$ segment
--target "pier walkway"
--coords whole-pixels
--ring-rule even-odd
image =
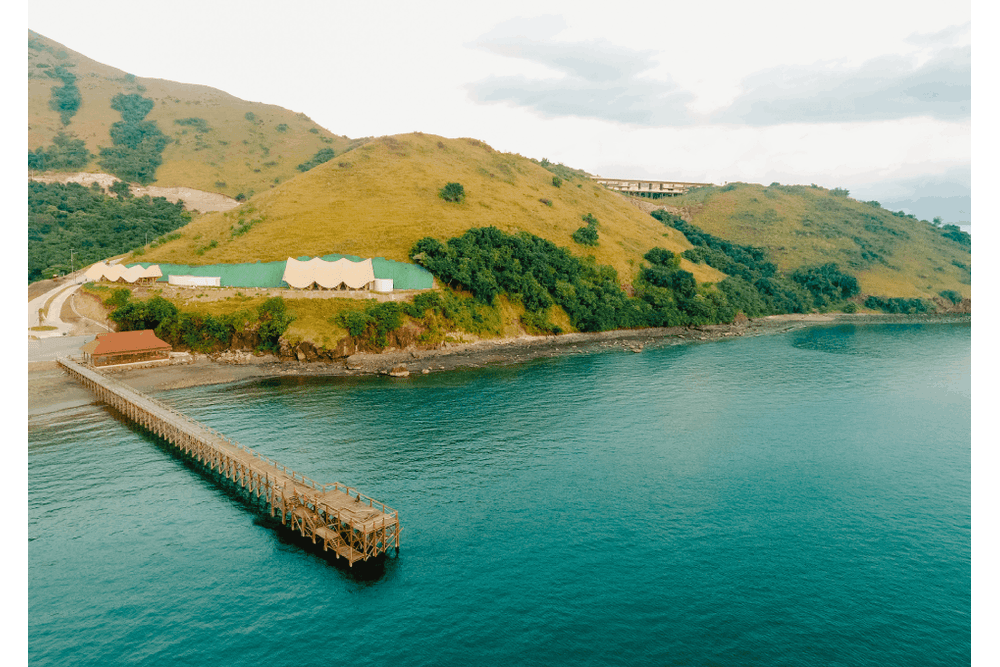
[[[283,523],[324,548],[346,559],[350,565],[376,556],[394,547],[398,553],[400,528],[397,511],[340,483],[320,484],[230,439],[211,428],[130,387],[68,357],[61,357],[57,361],[61,367],[121,414],[160,437],[197,462],[240,487],[252,497],[263,498],[272,516],[280,515]]]

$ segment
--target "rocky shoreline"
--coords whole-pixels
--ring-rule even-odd
[[[333,361],[283,360],[273,355],[256,355],[248,352],[228,351],[215,355],[194,354],[182,364],[149,368],[138,368],[116,371],[116,377],[142,391],[153,392],[203,385],[223,384],[269,377],[354,377],[383,375],[398,378],[456,370],[520,364],[536,359],[563,355],[618,350],[633,353],[666,345],[698,343],[735,337],[777,334],[817,325],[884,323],[971,322],[969,315],[921,315],[806,314],[772,316],[750,320],[743,318],[732,324],[567,334],[486,340],[469,343],[446,343],[434,349],[389,350],[378,354],[355,354]],[[93,402],[93,397],[64,374],[53,361],[29,364],[29,416]]]

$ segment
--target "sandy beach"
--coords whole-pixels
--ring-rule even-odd
[[[194,355],[194,363],[114,371],[114,376],[141,391],[150,393],[193,386],[238,382],[267,377],[296,376],[349,377],[387,375],[394,370],[403,376],[444,372],[462,368],[477,368],[525,363],[534,359],[615,349],[638,354],[647,348],[677,344],[709,342],[733,337],[775,334],[815,325],[846,323],[909,322],[952,322],[969,321],[971,316],[903,316],[881,315],[808,314],[771,316],[734,324],[565,334],[557,336],[534,336],[444,345],[436,349],[393,351],[377,354],[358,354],[331,362],[280,361],[276,356],[225,353],[218,355]],[[93,402],[93,395],[68,377],[53,360],[28,363],[28,416],[35,416]],[[392,376],[391,381],[406,381]]]

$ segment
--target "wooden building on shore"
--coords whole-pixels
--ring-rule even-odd
[[[94,366],[103,366],[168,359],[172,348],[170,344],[158,338],[153,330],[140,330],[142,331],[113,332],[97,334],[96,338],[82,346],[81,350],[86,361]]]

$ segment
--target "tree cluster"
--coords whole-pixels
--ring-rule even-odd
[[[162,162],[162,153],[170,139],[161,132],[156,122],[144,120],[154,105],[154,101],[137,94],[118,94],[112,99],[111,106],[121,114],[123,120],[112,124],[109,131],[113,144],[112,148],[102,146],[100,164],[111,173],[126,181],[147,184],[155,181],[155,172]]]
[[[81,95],[76,83],[76,75],[60,64],[51,70],[45,70],[45,75],[63,82],[63,86],[54,86],[51,90],[51,97],[49,103],[50,108],[59,114],[63,126],[68,125],[71,119],[76,113],[82,101]]]
[[[28,282],[51,276],[53,272],[65,273],[71,269],[71,250],[74,267],[78,268],[110,256],[127,252],[187,224],[191,215],[183,210],[183,202],[172,203],[161,197],[132,197],[126,189],[116,197],[109,196],[97,185],[88,188],[78,184],[48,184],[30,181],[28,187]]]
[[[865,308],[871,309],[893,314],[922,314],[936,311],[934,306],[925,300],[918,298],[881,297],[872,295],[866,298],[864,304]]]
[[[176,347],[184,347],[199,352],[212,352],[231,347],[235,340],[252,341],[255,348],[262,351],[278,352],[280,337],[296,317],[289,312],[282,297],[269,298],[255,310],[244,309],[218,317],[205,313],[181,311],[171,302],[159,296],[144,301],[132,299],[129,289],[118,287],[104,303],[115,308],[107,317],[115,322],[119,331],[127,331],[153,329],[158,337]]]
[[[309,160],[297,166],[298,170],[302,172],[305,172],[319,165],[329,161],[335,157],[335,151],[330,148],[322,148]]]
[[[736,244],[714,236],[676,216],[663,211],[654,211],[652,215],[665,224],[681,231],[694,247],[684,252],[683,257],[695,263],[705,263],[730,276],[717,285],[732,299],[740,302],[744,313],[750,317],[782,313],[804,313],[814,308],[825,309],[841,304],[858,293],[859,287],[856,278],[842,272],[836,264],[827,264],[820,267],[802,267],[789,277],[779,272],[764,249]]]
[[[94,156],[88,149],[84,141],[67,134],[60,132],[53,139],[52,145],[38,148],[33,151],[28,150],[28,170],[41,171],[78,170],[84,168]]]
[[[956,242],[964,248],[971,249],[971,235],[968,233],[961,230],[957,225],[951,224],[946,224],[941,227],[942,236]]]
[[[728,291],[708,286],[698,286],[691,273],[679,269],[680,258],[662,248],[652,249],[645,257],[652,265],[642,271],[636,286],[636,297],[629,297],[619,283],[617,273],[610,267],[574,257],[567,249],[528,233],[509,235],[493,227],[471,229],[444,244],[435,239],[425,238],[415,244],[410,256],[447,284],[470,291],[475,298],[486,304],[493,304],[496,297],[502,295],[522,304],[526,311],[522,320],[529,328],[552,331],[557,329],[547,320],[550,307],[557,304],[565,311],[574,327],[582,331],[596,331],[653,326],[673,326],[731,321],[743,304],[739,299],[747,287],[735,282]],[[737,303],[730,304],[729,293]]]

